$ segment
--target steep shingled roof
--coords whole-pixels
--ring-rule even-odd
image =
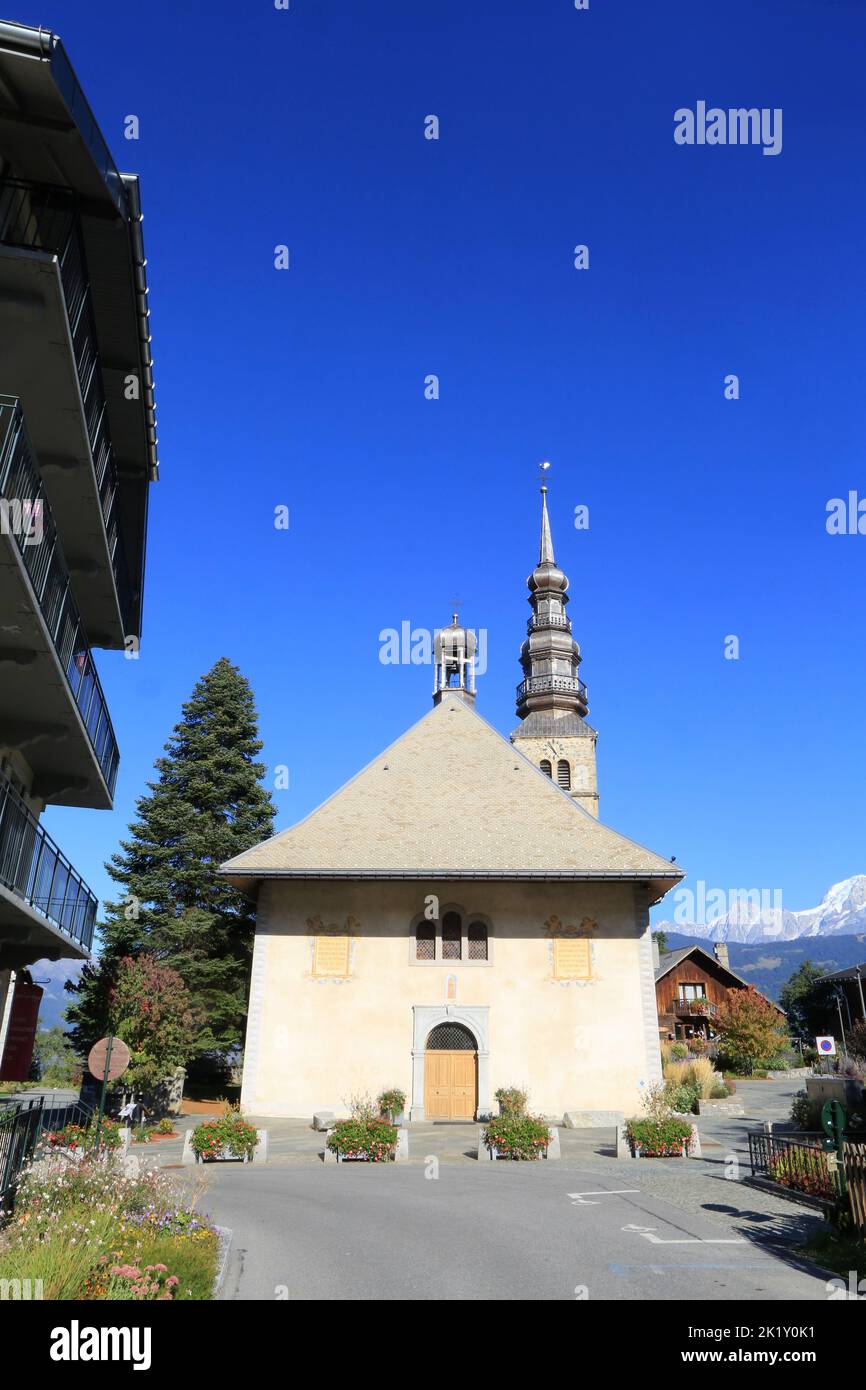
[[[243,888],[264,877],[499,878],[630,879],[649,883],[651,902],[656,900],[685,875],[683,870],[595,820],[458,696],[447,696],[358,774],[302,821],[225,863],[220,871]]]

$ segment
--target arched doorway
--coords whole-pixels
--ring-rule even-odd
[[[476,1112],[478,1084],[478,1058],[476,1038],[462,1023],[447,1021],[436,1025],[428,1036],[425,1049],[424,1092],[424,1113],[427,1120],[473,1120]]]

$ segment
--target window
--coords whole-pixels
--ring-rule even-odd
[[[456,1022],[448,1022],[437,1025],[427,1038],[426,1050],[461,1051],[469,1051],[473,1052],[477,1050],[476,1040],[466,1027]]]
[[[445,914],[442,924],[442,960],[459,960],[461,956],[461,948],[462,924],[458,913],[450,912]]]
[[[552,779],[552,766],[550,760],[542,759],[540,765],[540,770]]]
[[[559,787],[566,790],[570,790],[571,784],[571,780],[570,765],[567,760],[560,760],[557,765],[557,780]]]
[[[470,924],[468,928],[468,960],[488,960],[488,934],[486,925],[478,920]]]
[[[706,993],[704,985],[697,983],[680,983],[679,988],[679,998],[683,1001],[701,999],[706,997]]]
[[[434,961],[435,957],[435,924],[431,922],[424,922],[417,927],[416,934],[416,960]]]

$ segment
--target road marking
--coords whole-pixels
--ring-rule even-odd
[[[621,1228],[623,1232],[638,1233],[652,1243],[659,1244],[691,1244],[695,1243],[706,1244],[744,1245],[748,1243],[743,1238],[702,1238],[694,1237],[669,1239],[660,1237],[654,1233],[658,1228],[651,1228],[634,1225],[629,1225]]]
[[[588,1197],[595,1197],[606,1195],[639,1194],[641,1189],[604,1189],[604,1190],[576,1193],[571,1193],[565,1194],[571,1199],[573,1205],[597,1205],[600,1203],[582,1200]]]

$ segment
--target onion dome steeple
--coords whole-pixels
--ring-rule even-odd
[[[541,483],[542,511],[539,561],[527,580],[532,616],[528,623],[528,635],[521,648],[520,659],[524,677],[516,692],[518,716],[523,720],[532,712],[569,713],[585,716],[588,712],[587,690],[576,674],[581,661],[580,648],[571,635],[571,622],[565,613],[569,583],[567,575],[556,565],[547,504],[547,485]]]

